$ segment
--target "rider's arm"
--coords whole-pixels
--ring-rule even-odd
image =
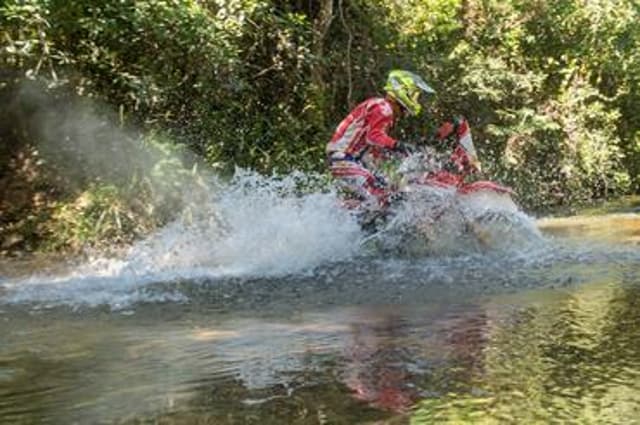
[[[461,125],[465,122],[464,118],[460,117],[456,117],[449,121],[446,121],[440,125],[436,132],[435,137],[438,141],[443,141],[455,133],[457,136],[461,129]]]
[[[456,117],[451,120],[442,123],[433,136],[431,140],[436,141],[439,146],[447,150],[456,148],[457,142],[468,130],[468,125],[465,119],[461,117]]]
[[[366,136],[366,140],[368,144],[388,149],[393,149],[396,145],[397,141],[386,133],[393,124],[393,111],[387,104],[378,104],[371,108],[367,117],[368,131]]]
[[[436,132],[435,137],[438,141],[442,141],[449,137],[455,130],[455,125],[451,121],[447,121],[443,123],[442,123]]]

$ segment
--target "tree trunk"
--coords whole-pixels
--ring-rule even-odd
[[[324,126],[325,122],[324,110],[326,112],[327,94],[324,67],[324,47],[326,36],[334,17],[333,4],[333,0],[320,0],[319,9],[317,14],[313,22],[314,39],[313,40],[313,53],[315,60],[311,70],[312,90],[317,106],[317,118]]]

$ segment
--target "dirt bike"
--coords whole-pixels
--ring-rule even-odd
[[[514,190],[492,181],[484,180],[469,181],[470,177],[481,173],[481,166],[467,121],[462,119],[455,130],[453,151],[448,157],[440,155],[432,148],[413,146],[395,161],[396,166],[386,170],[392,187],[389,204],[385,209],[361,210],[360,221],[363,228],[379,239],[380,235],[397,234],[401,239],[394,242],[406,248],[411,240],[416,247],[427,246],[428,250],[446,252],[459,249],[467,251],[471,248],[478,250],[522,243],[541,237],[532,219],[521,211],[513,200]]]

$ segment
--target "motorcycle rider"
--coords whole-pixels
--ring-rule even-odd
[[[332,138],[325,148],[331,174],[349,194],[358,198],[371,207],[382,207],[387,205],[389,193],[387,179],[382,175],[373,171],[374,161],[383,157],[386,151],[406,151],[406,146],[398,140],[391,137],[388,132],[399,118],[405,114],[418,116],[422,109],[420,99],[421,95],[433,96],[435,92],[420,76],[405,70],[392,70],[389,74],[384,89],[386,93],[385,97],[373,97],[359,104],[338,126]],[[454,128],[443,128],[442,138],[447,136]]]

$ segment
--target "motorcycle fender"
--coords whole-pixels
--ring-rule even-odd
[[[514,191],[510,188],[498,184],[490,181],[477,181],[472,183],[463,185],[458,189],[460,193],[464,194],[468,194],[481,191],[492,191],[500,194],[504,194],[515,195]]]

